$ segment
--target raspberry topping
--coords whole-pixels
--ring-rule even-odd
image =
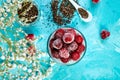
[[[82,53],[85,49],[85,47],[82,43],[80,46],[79,44],[77,51],[78,53]]]
[[[68,58],[70,55],[67,49],[66,48],[62,48],[59,52],[60,57],[64,58]]]
[[[71,56],[72,60],[76,61],[77,60],[80,58],[80,54],[78,52],[74,52],[70,54],[72,55]]]
[[[49,45],[50,49],[53,49],[53,43],[54,39],[51,39]]]
[[[62,40],[59,38],[53,41],[53,47],[56,49],[61,49],[63,45]]]
[[[60,58],[60,59],[63,63],[67,63],[69,60],[69,58]]]
[[[78,44],[82,43],[83,41],[83,39],[81,35],[76,35],[75,40]]]
[[[55,37],[58,38],[62,38],[64,34],[64,30],[62,29],[58,29],[55,34]]]
[[[63,35],[63,39],[64,43],[68,44],[73,42],[74,40],[74,35],[70,33],[66,33]]]
[[[68,47],[69,52],[70,51],[73,51],[77,49],[78,48],[78,44],[76,42],[72,42]]]
[[[76,35],[76,31],[74,29],[70,28],[71,29],[66,29],[65,31],[66,33],[70,33],[74,35],[75,36]]]
[[[59,58],[60,56],[59,55],[59,51],[58,51],[54,49],[53,49],[51,53],[54,58]]]

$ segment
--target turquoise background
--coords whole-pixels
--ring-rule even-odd
[[[87,44],[87,50],[84,57],[83,57],[81,61],[80,61],[76,64],[69,66],[65,66],[58,64],[57,64],[53,67],[53,71],[51,75],[47,78],[44,80],[119,80],[120,78],[120,34],[120,0],[114,1],[116,0],[99,0],[101,1],[97,4],[93,4],[91,0],[78,0],[78,3],[82,6],[90,11],[93,15],[93,20],[90,22],[88,23],[82,22],[78,15],[76,11],[72,20],[70,24],[59,26],[55,23],[53,22],[51,10],[51,4],[50,6],[51,0],[34,0],[38,6],[38,7],[40,10],[41,16],[39,16],[39,20],[35,23],[29,26],[24,28],[25,32],[30,33],[34,33],[35,35],[36,36],[43,35],[43,38],[39,40],[35,43],[38,49],[44,52],[48,52],[47,49],[47,42],[49,37],[57,28],[66,27],[72,27],[78,30],[83,33],[84,37],[86,38]],[[110,37],[104,40],[103,41],[100,37],[100,31],[104,29],[109,30],[111,34]]]
[[[74,65],[70,66],[63,66],[58,64],[54,67],[52,75],[47,79],[45,80],[119,80],[120,78],[120,40],[119,36],[120,32],[120,1],[110,0],[99,0],[101,1],[97,4],[94,4],[90,1],[92,0],[78,0],[79,4],[90,11],[93,15],[93,20],[89,23],[85,23],[81,21],[77,13],[77,11],[75,14],[70,24],[68,24],[66,25],[74,28],[77,29],[83,33],[86,39],[87,43],[87,50],[85,55],[80,62]],[[55,24],[52,20],[52,15],[50,9],[50,2],[52,1],[44,0],[40,1],[42,2],[37,1],[35,2],[39,2],[40,5],[39,5],[42,12],[41,16],[43,19],[44,20],[40,20],[36,25],[34,29],[36,30],[35,32],[36,36],[37,34],[41,34],[44,35],[45,39],[44,37],[43,41],[40,41],[40,49],[44,51],[46,51],[46,45],[48,38],[52,32],[58,28],[62,27],[66,27],[63,25],[64,26],[59,26]],[[105,40],[102,40],[100,37],[100,33],[102,29],[106,29],[106,30],[110,31],[111,34],[110,37]],[[35,31],[33,30],[32,30],[33,32]]]

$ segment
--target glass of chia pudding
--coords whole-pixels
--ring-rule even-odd
[[[86,41],[82,33],[75,29],[71,28],[60,28],[58,29],[54,32],[53,33],[50,37],[48,41],[48,48],[49,54],[53,60],[59,63],[61,63],[65,65],[70,65],[76,63],[82,58],[85,53],[87,45],[86,47]]]

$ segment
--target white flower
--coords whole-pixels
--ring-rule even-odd
[[[15,60],[15,56],[12,56],[12,60]]]
[[[42,53],[42,57],[48,57],[47,53]]]
[[[4,60],[5,58],[5,56],[1,56],[1,59]]]
[[[0,21],[4,21],[4,17],[2,17],[1,16]]]
[[[21,60],[19,61],[24,61],[26,59],[22,57],[18,58]]]
[[[6,9],[7,12],[10,12],[10,9]]]
[[[33,63],[33,66],[36,66],[36,63]]]
[[[33,71],[30,69],[28,69],[28,72],[31,73]]]
[[[0,21],[0,25],[1,27],[0,28],[3,29],[4,29],[4,23]]]
[[[50,75],[51,71],[52,73],[52,68],[50,67],[47,71],[46,76]]]
[[[20,60],[18,56],[17,55],[16,60]]]
[[[17,67],[16,64],[13,64],[13,68],[16,68]]]
[[[20,65],[19,64],[19,68],[22,68],[24,66]]]
[[[24,65],[23,70],[26,71],[27,69],[26,65],[25,67]]]
[[[4,17],[7,17],[9,15],[6,13],[4,13]]]
[[[18,53],[19,53],[19,49],[14,50]]]
[[[20,3],[18,3],[18,8],[21,9],[22,7]]]
[[[0,11],[0,16],[1,18],[2,14]]]
[[[39,53],[38,58],[41,58],[41,54],[40,55]]]
[[[5,12],[5,9],[4,8],[0,8],[0,12],[3,12],[1,13]]]
[[[17,2],[17,0],[12,0],[12,4],[13,3]]]
[[[9,63],[8,62],[8,66],[11,66],[13,64]]]
[[[52,67],[53,66],[57,63],[51,61],[50,63]]]
[[[10,0],[6,0],[7,3],[10,3],[12,1]]]
[[[27,45],[25,43],[21,44],[25,47]],[[25,49],[26,49],[27,48],[25,48]]]

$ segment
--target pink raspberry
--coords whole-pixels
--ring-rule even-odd
[[[74,29],[70,28],[66,29],[65,30],[66,33],[70,33],[74,35],[75,36],[76,35],[76,31]]]
[[[53,43],[54,39],[51,39],[49,43],[50,50],[51,49],[53,49]]]
[[[33,56],[36,52],[35,46],[31,45],[33,46],[28,47],[28,51],[31,56]]]
[[[54,49],[53,50],[52,48],[51,53],[53,57],[58,59],[59,57],[60,59],[59,53],[60,52]]]
[[[60,58],[60,60],[64,63],[66,63],[71,59],[67,58]]]
[[[66,48],[62,48],[59,52],[60,57],[63,58],[68,58],[70,55],[67,49]]]
[[[53,41],[53,47],[56,49],[61,49],[63,45],[62,40],[59,38]]]
[[[75,40],[78,44],[81,44],[83,41],[83,39],[81,35],[76,35]]]
[[[76,51],[81,54],[85,49],[85,47],[82,43],[81,45],[79,45]]]
[[[79,59],[80,58],[80,54],[78,52],[75,52],[71,53],[71,59],[75,61]]]
[[[74,35],[70,33],[66,33],[63,35],[63,39],[64,43],[68,44],[73,42],[74,40]]]
[[[54,33],[55,38],[62,38],[64,34],[64,30],[62,29],[58,29],[55,33],[55,35]]]
[[[72,42],[68,47],[69,52],[70,51],[73,51],[77,49],[78,48],[78,44],[76,42]]]

